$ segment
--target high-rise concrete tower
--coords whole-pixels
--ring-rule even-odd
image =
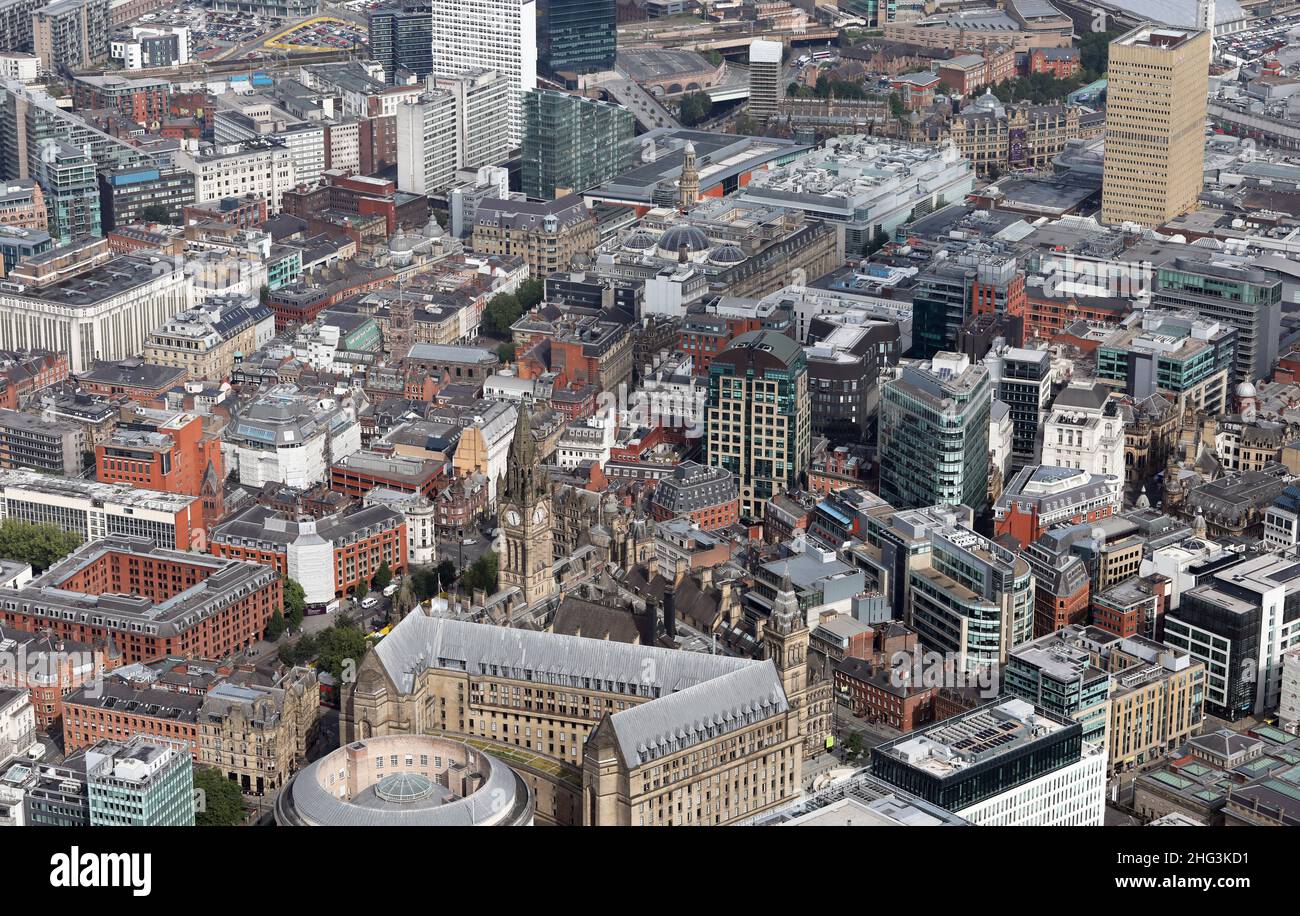
[[[1110,43],[1108,100],[1106,110],[1102,213],[1104,223],[1132,222],[1152,229],[1195,208],[1203,183],[1203,157],[1208,85],[1209,32],[1203,29],[1175,27],[1148,22]]]
[[[522,94],[537,87],[537,17],[535,0],[438,0],[432,4],[432,73],[436,76],[455,76],[473,70],[496,70],[512,83],[511,126],[511,144],[517,148],[523,135]]]

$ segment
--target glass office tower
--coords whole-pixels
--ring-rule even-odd
[[[538,0],[537,35],[539,59],[542,69],[553,76],[563,74],[579,75],[612,70],[615,64],[616,44],[616,0]]]
[[[402,67],[421,79],[432,71],[432,7],[429,1],[376,9],[369,14],[369,33],[372,57],[383,66],[386,82],[394,83],[396,70]]]
[[[524,128],[522,171],[522,186],[526,197],[548,201],[563,191],[579,193],[596,186],[632,168],[634,120],[632,113],[621,106],[549,90],[534,90],[524,95]]]

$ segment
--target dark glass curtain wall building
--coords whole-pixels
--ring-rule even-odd
[[[543,70],[552,75],[581,75],[614,69],[616,50],[616,0],[538,0],[537,37],[539,61]]]

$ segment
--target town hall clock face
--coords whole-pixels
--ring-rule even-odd
[[[521,518],[518,512],[512,509],[507,511],[505,518],[506,523],[512,526],[516,526],[520,524]]]
[[[542,505],[538,505],[534,510],[532,518],[534,523],[539,524],[545,523],[547,519],[547,513],[545,507]]]

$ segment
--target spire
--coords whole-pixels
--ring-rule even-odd
[[[796,592],[787,568],[777,593],[772,615],[772,624],[776,632],[786,635],[799,628],[798,621],[801,616]]]
[[[541,489],[538,470],[539,458],[537,447],[531,431],[530,409],[521,403],[518,409],[515,429],[509,452],[508,463],[504,478],[504,496],[524,505],[531,502]]]

